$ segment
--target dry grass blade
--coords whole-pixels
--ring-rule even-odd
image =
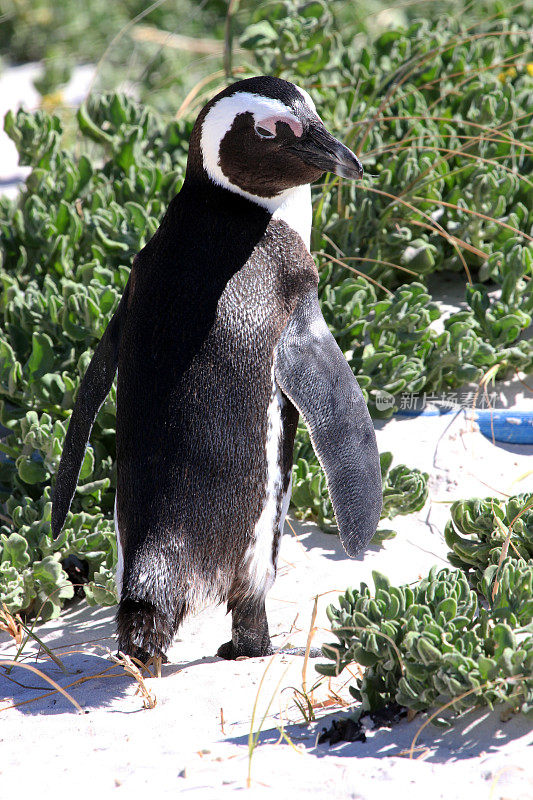
[[[326,257],[328,261],[334,262],[344,267],[354,273],[364,278],[378,287],[391,296],[393,296],[393,292],[392,292],[377,281],[372,278],[364,273],[350,266],[344,262],[328,254]]]
[[[278,727],[278,731],[280,735],[280,739],[278,741],[278,745],[281,741],[285,741],[294,751],[300,755],[303,755],[305,751],[302,745],[295,745],[294,743],[286,732],[282,724]]]
[[[365,130],[361,139],[357,146],[356,153],[360,154],[373,126],[383,111],[388,106],[398,90],[409,78],[425,64],[437,55],[441,55],[449,50],[461,45],[486,37],[510,36],[510,32],[506,31],[495,31],[491,32],[474,34],[461,40],[454,37],[444,45],[432,49],[427,53],[423,53],[410,59],[413,65],[410,69],[406,69],[397,83],[393,82],[391,86],[380,105],[376,113]],[[406,68],[410,62],[407,62]]]
[[[456,236],[448,233],[449,239],[455,241],[458,246],[460,245],[462,249],[472,253],[484,259],[488,259],[489,255]],[[434,231],[434,226],[420,220],[409,219],[408,224],[423,228],[427,230]],[[399,224],[405,224],[405,219],[393,217],[389,218],[391,222],[396,222]]]
[[[436,175],[430,176],[429,171],[426,170],[418,176],[416,180],[413,184],[414,187],[419,178],[429,176],[419,184],[418,189],[425,188],[437,182],[441,181],[443,177],[440,173]],[[445,175],[447,180],[465,171],[470,165],[468,162],[456,167]],[[464,242],[464,249],[470,249],[472,253],[476,251],[468,243]],[[515,172],[511,171],[511,172],[515,177],[519,177]],[[469,156],[462,151],[462,155],[467,157]],[[528,280],[528,276],[524,276],[524,279]],[[442,160],[448,160],[444,156]],[[501,156],[502,159],[507,157],[505,156]],[[431,202],[431,200],[427,200],[426,202]],[[434,148],[437,150],[440,148]],[[501,163],[499,166],[502,167]]]
[[[500,531],[505,536],[501,551],[494,582],[492,594],[492,598],[494,601],[499,585],[499,575],[503,562],[507,555],[509,546],[511,542],[512,531],[514,523],[528,510],[533,507],[533,500],[525,506],[510,522],[508,528],[506,528],[494,512],[494,506],[493,509],[493,514],[496,524]]]
[[[68,689],[96,679],[108,678],[113,679],[131,677],[125,671],[121,674],[111,673],[112,670],[116,670],[118,664],[113,664],[105,669],[93,674],[79,678],[63,687],[63,689]],[[51,696],[57,692],[57,689],[52,689],[44,694],[40,695],[13,704],[0,709],[0,712],[13,708],[23,706]],[[111,654],[108,648],[102,648],[109,658]],[[25,665],[15,661],[13,664],[24,667]],[[83,651],[71,651],[74,652],[83,653]]]
[[[467,157],[472,155],[466,153],[466,149],[477,143],[481,143],[487,141],[493,141],[493,138],[486,135],[487,131],[501,134],[505,133],[505,128],[528,115],[521,115],[495,127],[490,126],[476,137],[465,143],[459,151],[448,151],[448,154],[441,157],[425,169],[404,187],[401,193],[403,195],[407,194],[417,185],[422,186],[426,186],[439,179],[440,175],[421,184],[422,179],[431,173],[435,171],[438,166],[451,160],[455,155]],[[519,174],[501,164],[495,161],[495,165],[502,169],[506,169],[513,174]],[[481,161],[489,161],[475,154],[474,159]],[[458,174],[456,169],[452,173],[448,173],[447,177],[449,178],[451,174]],[[520,142],[520,148],[524,149],[525,145]],[[444,148],[434,148],[439,151],[444,151]],[[468,122],[463,121],[463,124],[468,124]]]
[[[395,121],[433,121],[450,123],[450,118],[442,116],[430,115],[393,115],[389,116],[383,116],[376,119],[376,122],[380,122],[387,123]],[[463,120],[464,124],[471,128],[482,131],[488,134],[498,131],[504,138],[507,143],[515,145],[519,147],[524,147],[524,143],[508,134],[503,130],[487,125],[476,123],[470,120]],[[354,122],[349,132],[350,134],[360,125],[368,121],[368,117]],[[515,122],[528,115],[524,114],[511,121]]]
[[[402,93],[399,99],[403,101],[410,96],[416,93],[421,92],[436,86],[448,80],[463,76],[465,80],[454,83],[454,90],[461,87],[479,75],[487,71],[509,65],[509,62],[514,63],[516,59],[527,54],[529,49],[525,49],[497,62],[472,70],[467,69],[443,75],[438,78],[415,87],[408,92]],[[440,95],[438,99],[428,106],[429,111],[444,98],[450,95],[450,91]]]
[[[26,638],[18,643],[19,646],[14,659],[15,663],[19,658],[30,638],[37,642],[39,646],[54,662],[61,669],[64,674],[68,674],[68,671],[61,660],[56,656],[52,652],[44,642],[35,634],[34,629],[46,603],[58,592],[64,587],[60,585],[47,595],[46,599],[42,603],[38,611],[30,628],[25,625],[20,619],[20,625],[26,634]],[[72,584],[73,587],[77,586],[82,584]]]
[[[533,475],[533,469],[529,470],[525,471],[527,472],[522,473],[516,478],[513,480],[512,485],[516,483],[519,483],[529,477]],[[508,495],[506,496],[510,496],[512,495]]]
[[[251,769],[253,756],[264,723],[283,679],[288,671],[289,666],[284,670],[276,686],[267,706],[257,730],[258,731],[254,731],[254,725],[260,693],[266,676],[277,655],[273,655],[268,664],[260,680],[255,699],[251,717],[250,730],[248,738],[248,767],[246,784],[249,789],[251,786]]]
[[[322,230],[321,235],[322,239],[323,238],[336,250],[337,254],[343,258],[345,258],[345,254],[339,246]],[[313,251],[313,254],[318,254],[319,251]]]
[[[292,524],[288,518],[286,518],[286,522],[291,530],[296,540],[302,549],[306,557],[309,561],[310,557],[310,556],[307,550],[303,544],[299,536],[296,532]]]
[[[162,30],[153,26],[145,25],[139,25],[131,32],[131,38],[136,41],[153,43],[183,51],[202,54],[221,55],[223,52],[223,43],[217,39],[207,38],[197,38]]]
[[[198,81],[188,93],[177,110],[175,116],[175,120],[183,119],[190,110],[194,101],[201,97],[201,91],[207,86],[214,81],[219,81],[214,90],[210,93],[214,96],[222,87],[221,79],[224,79],[225,75],[224,70],[218,70],[214,72]],[[234,74],[241,73],[245,71],[244,67],[237,67],[233,70]]]
[[[532,395],[533,393],[533,388],[527,383],[522,379],[520,377],[518,369],[515,366],[515,373],[518,380]]]
[[[316,595],[314,599],[313,607],[310,624],[306,645],[304,660],[302,667],[302,686],[304,695],[307,695],[307,680],[306,675],[312,641],[317,630],[315,625],[318,607],[318,595]]]
[[[145,680],[139,668],[133,661],[131,657],[119,651],[118,655],[109,654],[109,656],[117,665],[122,667],[127,675],[133,678],[137,682],[138,686],[136,693],[142,695],[143,705],[145,709],[153,709],[157,704],[157,700],[156,696],[152,694],[146,685]]]
[[[480,389],[483,389],[483,393],[487,401],[491,414],[491,432],[493,445],[495,445],[495,439],[493,421],[493,408],[488,394],[487,387],[490,381],[495,379],[498,370],[502,365],[500,361],[488,369],[481,378],[475,391],[472,403],[472,411],[475,412]],[[474,419],[472,418],[471,432],[474,430]]]
[[[507,528],[499,518],[495,512],[493,500],[491,498],[491,505],[494,521],[498,530],[503,537],[504,540],[501,551],[498,566],[498,572],[508,552],[512,530],[511,525]],[[492,599],[494,600],[498,586],[498,578],[496,574],[493,589]]]
[[[422,140],[435,138],[435,132],[428,131],[406,136],[394,143],[389,144],[366,151],[364,155],[364,159],[373,156],[388,154],[399,152],[406,146],[414,142],[419,142]],[[441,133],[439,135],[443,140],[452,138],[465,141],[466,142],[479,143],[480,141],[506,145],[513,144],[506,138],[498,137],[494,136],[482,135],[473,136],[465,134],[451,133]],[[520,148],[528,152],[533,152],[533,147],[524,142],[520,144]],[[521,130],[529,127],[528,123],[523,125],[516,126],[515,130]],[[508,158],[507,154],[495,157],[495,163],[498,163],[497,159]],[[497,131],[499,129],[495,128],[491,130]],[[469,125],[470,121],[464,123]]]
[[[490,792],[488,800],[495,800],[495,797],[502,798],[502,795],[500,791],[498,791],[498,795],[494,794],[497,790],[498,784],[503,775],[510,773],[523,773],[526,771],[523,767],[516,765],[509,765],[501,768],[494,774],[493,779],[491,783]]]
[[[30,665],[10,660],[0,661],[0,666],[8,667],[11,668],[16,666],[17,667],[28,670],[36,674],[51,685],[55,690],[63,695],[77,709],[79,713],[84,713],[82,708],[73,697],[51,678],[46,675],[40,670]]]
[[[14,616],[10,613],[5,603],[2,603],[2,608],[0,611],[0,630],[1,630],[9,634],[17,645],[20,645],[22,641],[23,623],[18,613]]]
[[[462,253],[458,246],[456,237],[452,237],[441,225],[420,209],[400,197],[376,188],[361,184],[360,188],[388,198],[392,200],[391,207],[397,202],[425,218],[434,231],[450,242],[456,251],[465,271],[467,277],[468,283],[472,283],[470,271]],[[425,202],[426,198],[420,198]]]
[[[450,158],[456,156],[496,166],[503,171],[515,176],[520,180],[524,181],[529,186],[533,186],[533,182],[516,170],[498,162],[496,159],[488,159],[475,154],[468,153],[464,150],[446,148],[439,146],[433,146],[426,148],[432,152],[446,153]],[[419,178],[424,176],[422,172],[416,182],[419,188],[426,186],[442,177],[441,175],[428,182],[419,183]],[[444,158],[432,165],[431,169],[433,169],[445,160]],[[428,174],[427,170],[424,174]]]
[[[471,80],[473,76],[492,69],[513,66],[517,66],[516,59],[526,55],[530,52],[530,48],[525,50],[518,52],[507,58],[474,71],[466,76],[463,81],[459,81],[456,85],[455,83],[453,89],[447,92],[428,106],[428,110],[432,109],[441,102],[442,99],[448,96],[452,93],[456,93],[460,90]]]
[[[34,633],[33,629],[27,628],[22,622],[22,627],[28,637],[26,641],[31,637],[56,665],[61,669],[64,674],[69,674],[67,669],[59,657],[55,655],[47,645]],[[17,658],[19,657],[21,650],[17,654]],[[21,645],[22,648],[25,645]]]
[[[147,16],[154,10],[168,0],[155,0],[155,1],[126,23],[113,38],[102,55],[97,64],[85,98],[85,103],[90,95],[93,89],[102,65],[117,42],[133,27],[140,21]]]
[[[533,237],[522,231],[502,221],[471,209],[434,198],[430,201],[439,205],[457,210],[486,220],[494,223],[511,231],[517,235],[525,238],[529,241],[533,242]],[[413,199],[418,201],[427,202],[427,199],[422,197],[414,196]]]
[[[456,77],[465,76],[463,81],[459,81],[453,84],[451,89],[443,93],[427,107],[429,112],[444,99],[449,96],[458,94],[458,90],[482,73],[498,68],[513,65],[519,57],[527,55],[528,49],[515,53],[505,59],[479,68],[471,71],[465,70],[450,74],[446,74],[435,80],[416,87],[409,92],[403,93],[399,99],[404,100],[416,92],[420,92]]]
[[[354,261],[370,263],[375,263],[391,267],[398,270],[405,272],[418,278],[421,276],[416,271],[412,270],[400,265],[385,260],[366,257],[354,256],[350,256],[348,257],[344,257],[344,261]],[[328,255],[322,252],[321,255],[327,256]]]

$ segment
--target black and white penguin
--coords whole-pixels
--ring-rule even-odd
[[[152,239],[135,258],[123,297],[99,344],[80,387],[68,429],[53,498],[52,529],[57,537],[68,513],[93,422],[118,370],[116,451],[117,473],[115,520],[119,556],[117,582],[120,602],[117,614],[118,646],[124,653],[161,662],[183,618],[209,600],[226,603],[232,614],[232,639],[217,650],[224,659],[272,653],[264,599],[274,580],[281,533],[290,498],[293,445],[299,413],[304,418],[325,473],[343,544],[352,557],[367,545],[378,524],[382,499],[379,460],[374,430],[359,386],[321,315],[317,294],[318,275],[309,251],[311,220],[310,183],[327,171],[349,178],[360,178],[363,171],[358,158],[326,130],[308,93],[285,80],[261,76],[232,84],[208,103],[200,113],[192,131],[185,180]]]

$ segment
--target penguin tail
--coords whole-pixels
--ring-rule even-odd
[[[70,420],[56,479],[52,501],[52,532],[55,539],[60,533],[71,505],[92,427],[99,410],[111,388],[117,368],[121,326],[126,307],[129,288],[128,284],[118,307],[107,327],[98,345],[81,384]]]
[[[159,608],[151,601],[144,599],[133,599],[129,597],[123,597],[120,602],[116,617],[119,651],[145,662],[151,657],[164,657],[173,640],[176,631],[188,610],[187,604],[183,602],[179,603],[175,613],[171,614]]]

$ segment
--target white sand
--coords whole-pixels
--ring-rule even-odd
[[[70,691],[87,713],[79,716],[65,698],[55,695],[0,713],[0,797],[58,796],[135,798],[143,796],[174,797],[179,790],[187,796],[217,798],[245,790],[248,765],[248,736],[259,683],[271,663],[262,686],[253,730],[262,730],[252,761],[252,788],[245,796],[290,798],[309,797],[386,799],[393,797],[500,800],[533,798],[533,735],[531,723],[519,717],[502,724],[498,712],[477,712],[445,732],[428,725],[420,734],[412,761],[407,751],[426,717],[422,715],[388,729],[369,731],[367,742],[316,746],[317,733],[334,718],[335,706],[317,710],[318,722],[306,726],[294,702],[293,687],[302,689],[302,657],[289,656],[226,662],[213,656],[218,645],[230,637],[230,620],[221,608],[207,610],[187,623],[169,654],[172,663],[163,668],[163,678],[146,680],[151,692],[157,696],[157,707],[145,711],[133,681],[126,677],[92,679]],[[450,501],[464,497],[532,489],[532,477],[518,480],[530,467],[528,447],[494,447],[459,416],[450,426],[450,417],[393,420],[379,426],[379,450],[392,449],[396,460],[431,471],[431,499],[421,513],[383,524],[399,531],[396,538],[353,561],[346,558],[337,538],[293,521],[298,538],[286,527],[281,550],[279,575],[267,603],[274,644],[305,645],[315,596],[320,593],[317,626],[327,628],[325,606],[348,586],[370,579],[375,568],[397,581],[412,581],[425,574],[433,564],[446,565],[442,528]],[[50,661],[30,657],[31,645],[25,650],[26,663],[36,665],[63,685],[109,667],[102,646],[114,649],[112,608],[89,608],[82,602],[69,609],[61,619],[39,627],[38,634],[60,655],[72,674],[66,676]],[[20,687],[1,677],[0,695],[18,702],[40,695],[43,690]],[[18,668],[10,676],[26,686],[44,687],[42,679]],[[5,635],[0,646],[0,658],[9,658],[15,651]],[[344,699],[348,697],[344,674],[331,683]],[[308,689],[318,677],[310,660],[307,672]],[[316,700],[328,698],[327,680],[314,694]],[[326,630],[319,629],[313,644],[331,639]],[[282,725],[295,746],[279,740]],[[273,697],[271,710],[261,725],[263,713]]]

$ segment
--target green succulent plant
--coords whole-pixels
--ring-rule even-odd
[[[479,589],[485,601],[491,608],[494,619],[506,621],[511,627],[528,626],[533,619],[533,561],[526,562],[522,559],[507,558],[503,563],[501,567],[497,564],[491,564],[485,570],[480,584]]]
[[[147,4],[142,0],[110,4],[102,0],[87,0],[83,3],[73,0],[52,4],[45,0],[32,0],[28,2],[5,1],[2,5],[2,24],[0,28],[0,57],[8,63],[43,62],[44,71],[33,83],[41,95],[55,95],[70,78],[76,64],[97,64],[97,85],[101,91],[111,90],[125,81],[134,83],[140,100],[144,102],[150,98],[159,108],[174,113],[176,109],[176,96],[182,91],[184,96],[197,82],[213,71],[213,56],[200,58],[197,53],[173,47],[169,40],[176,31],[191,37],[223,38],[227,4],[222,0],[208,0],[199,4],[188,0]],[[143,34],[143,26],[162,31],[158,42]]]
[[[337,642],[323,645],[322,652],[332,663],[319,664],[316,668],[323,675],[337,675],[350,663],[355,662],[366,668],[363,674],[350,689],[352,696],[360,702],[363,710],[378,710],[392,701],[415,711],[424,711],[451,703],[452,713],[459,713],[477,706],[492,706],[501,702],[533,719],[533,638],[528,628],[533,618],[533,606],[531,602],[531,568],[522,562],[517,565],[505,564],[500,591],[493,602],[487,593],[488,609],[482,608],[462,571],[433,568],[427,577],[415,585],[392,586],[385,576],[373,571],[374,592],[363,582],[359,590],[349,589],[339,597],[339,607],[330,605],[327,611]],[[487,587],[493,575],[487,574]]]
[[[22,611],[28,615],[38,615],[43,621],[59,616],[64,600],[74,597],[74,587],[62,565],[69,556],[76,555],[87,564],[87,583],[82,584],[88,602],[109,605],[117,603],[114,573],[117,557],[115,532],[112,519],[104,516],[100,509],[102,486],[95,482],[83,485],[82,501],[92,510],[69,513],[63,532],[55,541],[52,537],[50,527],[51,505],[49,487],[45,488],[42,499],[32,502],[30,497],[22,503],[13,499],[7,501],[6,510],[12,520],[11,525],[2,525],[0,536],[0,602],[4,602],[11,613]]]
[[[533,494],[522,494],[510,498],[506,501],[492,498],[463,500],[455,503],[450,508],[451,519],[447,522],[444,533],[446,542],[450,548],[448,558],[451,564],[463,570],[474,588],[480,589],[482,580],[485,580],[486,570],[489,565],[497,565],[510,528],[510,538],[507,552],[511,558],[519,557],[533,566]]]
[[[387,452],[380,455],[383,487],[383,503],[382,518],[386,517],[390,519],[397,515],[407,515],[422,509],[428,497],[428,488],[427,484],[429,477],[428,473],[423,472],[418,469],[400,465],[390,469],[392,461],[392,454]]]
[[[339,643],[325,645],[322,653],[334,663],[316,666],[321,675],[338,675],[352,660],[366,667],[364,674],[350,690],[365,710],[375,710],[393,701],[416,711],[427,710],[450,703],[454,714],[481,705],[491,706],[503,702],[533,719],[533,495],[525,494],[509,498],[506,502],[490,498],[460,501],[451,506],[451,518],[445,529],[445,539],[452,549],[447,558],[458,570],[432,568],[428,577],[414,585],[395,587],[382,575],[373,572],[375,592],[362,583],[359,591],[350,589],[339,599],[339,607],[330,606],[327,613]]]

